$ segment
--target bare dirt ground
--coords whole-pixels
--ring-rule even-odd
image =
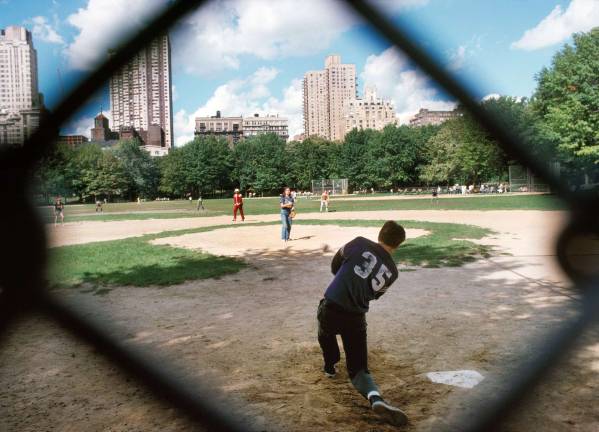
[[[223,252],[240,254],[252,267],[217,280],[193,281],[165,288],[116,287],[105,296],[94,296],[75,289],[56,293],[83,309],[90,318],[111,323],[114,336],[158,353],[190,380],[209,378],[214,390],[236,398],[252,418],[248,426],[258,430],[389,431],[393,429],[376,418],[348,382],[343,366],[339,377],[329,381],[320,374],[321,359],[316,339],[315,309],[330,278],[330,257],[319,248],[328,241],[318,226],[295,226],[291,236],[303,237],[300,229],[312,230],[309,247],[260,247],[260,242],[278,241],[279,226],[247,226],[232,233],[243,247],[228,246]],[[490,397],[504,386],[520,356],[527,357],[534,352],[536,335],[551,329],[573,313],[578,298],[556,266],[551,247],[566,214],[559,212],[513,211],[397,211],[301,215],[313,219],[403,219],[476,224],[497,231],[482,242],[496,246],[495,256],[458,268],[403,270],[397,282],[381,300],[373,303],[368,318],[371,368],[386,398],[404,408],[412,421],[404,430],[435,430],[450,425],[473,406],[470,398]],[[126,382],[123,376],[89,347],[71,339],[52,323],[36,316],[10,329],[0,352],[0,430],[105,431],[194,430],[178,413],[154,401],[142,387]],[[520,417],[508,422],[505,431],[595,431],[599,429],[599,365],[598,328],[587,332],[578,347],[522,408]],[[231,223],[219,218],[156,220],[68,224],[52,232],[53,245],[102,240],[183,228]],[[474,369],[486,378],[474,391],[430,382],[424,374],[431,371]],[[188,241],[188,247],[204,248],[216,240],[194,234],[169,241]],[[338,242],[354,235],[353,229],[341,228],[329,237]],[[216,231],[226,245],[231,243],[227,228]],[[249,217],[249,222],[278,220],[276,216]]]
[[[240,228],[228,228],[205,232],[162,238],[151,241],[152,244],[163,245],[193,249],[198,249],[215,255],[234,256],[241,257],[249,255],[279,255],[283,246],[287,254],[308,253],[320,253],[331,256],[343,245],[359,235],[377,241],[379,228],[369,227],[343,227],[331,225],[296,225],[292,230],[291,242],[283,244],[282,240],[272,233],[277,230],[272,225],[260,226],[247,225]],[[428,231],[420,229],[408,229],[405,234],[408,239],[426,235]]]

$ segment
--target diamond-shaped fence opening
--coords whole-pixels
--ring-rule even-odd
[[[156,35],[163,32],[204,2],[198,1],[175,1],[141,31],[124,44],[70,93],[42,123],[37,131],[22,148],[4,151],[0,160],[0,178],[5,202],[10,203],[11,211],[2,213],[4,241],[11,249],[3,261],[3,269],[0,275],[0,339],[16,318],[35,311],[41,311],[93,346],[129,374],[136,377],[159,397],[166,400],[209,430],[244,430],[246,426],[235,412],[215,403],[209,392],[205,392],[197,384],[181,378],[150,353],[120,342],[104,328],[50,293],[45,289],[44,272],[46,261],[46,247],[44,230],[28,197],[29,183],[27,175],[33,164],[43,156],[49,142],[53,142],[59,126],[86,102],[87,96],[98,90],[105,80]],[[572,221],[560,238],[557,254],[563,267],[579,285],[579,312],[545,340],[539,342],[534,357],[528,359],[511,378],[505,392],[485,399],[473,416],[465,419],[462,430],[484,431],[499,427],[508,415],[572,346],[575,339],[593,320],[599,307],[599,292],[596,272],[588,257],[593,254],[579,254],[581,237],[598,234],[597,217],[599,207],[596,199],[572,193],[555,175],[555,169],[534,157],[505,124],[481,108],[465,87],[439,65],[431,55],[417,45],[403,28],[391,22],[369,2],[347,0],[346,4],[377,30],[380,36],[396,46],[462,104],[485,129],[496,138],[507,152],[529,168],[514,167],[509,173],[517,187],[548,188],[558,193],[572,208]],[[582,255],[585,265],[578,265]]]

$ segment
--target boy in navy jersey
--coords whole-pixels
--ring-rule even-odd
[[[384,401],[368,369],[366,323],[365,314],[369,308],[369,302],[382,296],[398,277],[398,270],[391,255],[405,239],[405,229],[393,221],[387,221],[380,230],[377,243],[362,237],[358,237],[348,243],[337,252],[332,261],[331,270],[335,276],[326,291],[318,307],[318,340],[322,350],[324,359],[324,373],[329,377],[335,377],[335,365],[340,361],[340,353],[336,337],[337,333],[341,335],[346,358],[346,364],[349,376],[354,387],[367,399],[376,413],[385,416],[392,424],[400,426],[407,423],[407,416],[400,410]]]

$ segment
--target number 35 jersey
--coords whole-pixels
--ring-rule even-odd
[[[348,243],[339,250],[333,259],[332,268],[335,277],[325,292],[325,298],[335,303],[346,311],[356,313],[364,313],[369,310],[369,301],[380,298],[398,277],[398,270],[390,254],[379,244],[362,237],[358,237]]]

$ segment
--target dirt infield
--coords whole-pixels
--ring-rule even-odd
[[[378,234],[379,228],[363,227],[343,227],[331,225],[324,226],[314,225],[296,225],[292,230],[291,241],[285,244],[272,233],[279,227],[246,225],[240,228],[228,228],[211,231],[157,239],[150,243],[193,249],[198,249],[216,255],[243,257],[249,255],[268,255],[279,254],[283,248],[286,254],[310,253],[314,254],[321,253],[325,256],[332,255],[342,246],[359,235],[376,241]],[[426,230],[418,229],[408,229],[405,234],[408,239],[428,234]],[[259,243],[255,239],[260,239]]]
[[[340,377],[329,381],[320,373],[321,359],[316,339],[315,309],[330,278],[330,253],[323,253],[325,243],[332,249],[355,234],[373,236],[372,229],[312,225],[296,226],[291,237],[310,237],[284,246],[279,239],[279,225],[251,226],[251,222],[276,221],[278,216],[249,216],[245,227],[160,239],[164,242],[242,257],[251,267],[217,280],[192,281],[175,286],[139,288],[117,287],[102,297],[84,293],[85,289],[62,290],[57,293],[84,310],[89,317],[114,325],[113,334],[127,343],[137,344],[173,362],[173,369],[190,380],[210,378],[212,391],[235,398],[250,418],[248,425],[259,431],[393,431],[370,412],[367,405],[352,388],[342,366]],[[405,431],[434,431],[469,413],[470,399],[493,396],[512,375],[516,358],[534,353],[530,336],[550,329],[572,313],[577,300],[566,279],[555,266],[552,245],[566,216],[563,212],[515,211],[382,211],[301,215],[307,219],[391,219],[467,223],[493,229],[496,233],[480,242],[496,246],[495,256],[457,268],[402,270],[398,281],[380,301],[373,303],[369,317],[370,367],[388,400],[401,405],[412,419]],[[0,353],[0,368],[11,371],[0,376],[0,430],[179,431],[194,430],[176,412],[155,402],[142,388],[126,383],[122,375],[89,348],[63,334],[55,325],[36,317],[11,329]],[[594,431],[598,430],[599,352],[596,344],[597,330],[592,330],[547,384],[533,395],[534,402],[523,409],[521,417],[510,422],[507,431],[541,430],[546,431]],[[73,223],[50,230],[53,246],[136,236],[147,233],[230,223],[229,217],[216,218]],[[486,378],[473,390],[432,383],[425,375],[431,371],[474,369]]]

